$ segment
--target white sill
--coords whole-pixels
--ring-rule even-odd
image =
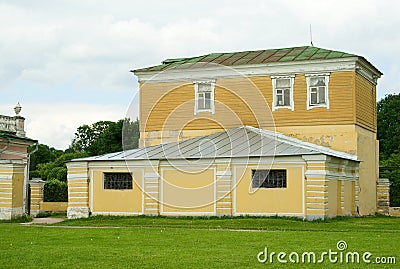
[[[327,104],[322,104],[324,105],[320,104],[322,105],[310,105],[307,107],[307,111],[308,110],[315,108],[324,108],[329,109]]]
[[[294,111],[294,108],[291,106],[274,106],[272,110],[273,111],[275,111],[279,109],[288,109],[292,111]]]

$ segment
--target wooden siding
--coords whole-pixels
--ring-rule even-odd
[[[141,131],[148,131],[196,129],[206,129],[233,128],[244,125],[265,128],[291,126],[305,126],[347,124],[355,124],[354,114],[355,108],[354,101],[355,75],[354,71],[330,73],[329,92],[330,108],[314,108],[307,111],[307,91],[306,78],[304,74],[295,75],[294,92],[294,111],[287,109],[281,109],[271,112],[272,102],[272,79],[267,76],[261,76],[246,78],[229,78],[217,79],[215,90],[215,115],[205,111],[194,116],[194,89],[193,82],[150,83],[141,85],[141,115],[140,119]]]
[[[377,128],[376,109],[376,87],[369,81],[359,74],[355,75],[355,81],[356,85],[355,90],[356,94],[355,95],[356,100],[355,104],[356,108],[355,111],[356,123],[361,126],[376,133]]]

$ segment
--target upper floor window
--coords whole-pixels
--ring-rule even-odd
[[[294,80],[294,76],[280,76],[278,77],[272,77],[273,91],[273,102],[272,111],[274,111],[280,108],[285,108],[289,109],[294,110],[293,90]]]
[[[252,188],[286,188],[287,186],[287,175],[286,170],[252,170]]]
[[[197,81],[199,82],[194,82],[195,94],[195,106],[194,113],[195,115],[200,112],[210,112],[214,114],[214,92],[215,82],[213,81]]]
[[[328,90],[329,78],[329,74],[315,74],[310,75],[306,75],[307,83],[307,109],[311,109],[315,107],[325,107],[329,110],[329,101]]]

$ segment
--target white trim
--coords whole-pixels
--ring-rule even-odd
[[[276,213],[237,213],[233,216],[267,216],[265,217],[271,216],[288,217],[300,217],[304,218],[306,216],[302,213],[285,213],[280,212]]]
[[[94,216],[96,215],[113,216],[135,216],[142,215],[142,212],[116,212],[109,211],[105,212],[92,212],[90,213]]]
[[[144,215],[145,209],[145,184],[144,180],[145,182],[144,173],[144,168],[143,168],[139,171],[141,171],[142,177],[142,185],[140,189],[141,189],[142,199],[142,215]]]
[[[273,97],[272,108],[272,112],[279,109],[289,109],[293,111],[294,111],[294,85],[295,75],[283,75],[281,76],[271,76],[272,82],[272,86],[273,94],[272,92]],[[276,95],[277,97],[276,86],[276,80],[279,79],[290,79],[290,102],[289,106],[277,106],[276,104],[277,100]]]
[[[307,89],[307,110],[309,110],[315,108],[324,108],[328,109],[330,108],[329,97],[329,81],[330,73],[306,73],[305,75],[306,79]],[[322,77],[326,78],[325,79],[325,104],[312,105],[310,104],[311,100],[310,95],[311,95],[310,88],[310,78],[315,76]]]
[[[302,210],[303,218],[305,218],[306,210],[306,203],[305,205],[306,198],[305,183],[306,179],[305,174],[305,166],[303,165],[301,166],[302,172]]]
[[[216,172],[216,176],[219,177],[229,177],[229,179],[232,175],[232,172],[229,170],[223,170],[225,171],[220,171]],[[229,180],[224,180],[227,181],[231,181]]]
[[[194,81],[193,84],[194,84],[195,98],[194,115],[197,115],[198,113],[207,112],[211,112],[213,115],[215,112],[214,98],[215,80],[208,80],[206,81]],[[198,85],[201,84],[209,84],[210,86],[211,99],[210,102],[210,109],[199,109],[198,106]]]
[[[87,180],[88,178],[87,171],[86,173],[82,174],[84,173],[80,174],[68,174],[67,176],[67,180]]]
[[[188,216],[186,215],[195,216],[215,216],[216,214],[216,212],[188,212],[184,211],[186,212],[164,212],[161,214],[159,215],[168,216],[168,215],[175,216]]]
[[[88,191],[89,199],[89,212],[90,212],[92,208],[93,211],[94,205],[94,199],[93,195],[94,191],[94,172],[91,168],[90,173],[90,179]]]
[[[355,70],[356,66],[357,57],[349,57],[349,58],[326,60],[321,60],[294,62],[283,62],[263,64],[253,65],[245,65],[232,67],[222,66],[216,64],[206,68],[183,69],[173,69],[161,71],[153,71],[135,72],[140,82],[151,83],[188,80],[195,80],[207,78],[228,78],[248,76],[269,76],[279,74],[291,74],[309,72],[321,72],[346,71]]]
[[[302,73],[325,72],[350,71],[356,70],[356,67],[362,66],[367,74],[369,80],[375,79],[380,77],[382,73],[367,62],[356,56],[354,57],[349,57],[336,59],[314,60],[291,62],[279,62],[263,64],[259,64],[236,66],[230,66],[230,67],[214,64],[209,64],[209,67],[188,69],[172,69],[161,71],[134,71],[134,73],[138,78],[139,82],[144,83],[153,83],[173,81],[192,80],[200,80],[210,78],[222,78],[250,76],[269,76],[279,74],[289,74]]]

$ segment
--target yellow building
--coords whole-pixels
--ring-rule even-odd
[[[15,108],[16,116],[6,116],[0,115],[0,220],[18,217],[27,212],[27,195],[28,165],[29,153],[27,151],[28,146],[35,144],[38,141],[30,139],[25,136],[24,125],[24,118],[19,115],[21,108],[18,104]]]
[[[311,47],[292,48],[230,53],[214,53],[197,57],[165,60],[161,65],[134,71],[140,82],[140,143],[141,149],[85,159],[75,160],[68,164],[69,202],[68,217],[82,217],[91,214],[232,215],[285,215],[313,219],[342,215],[373,214],[376,210],[376,183],[378,176],[378,142],[376,138],[376,82],[382,73],[361,56]]]

